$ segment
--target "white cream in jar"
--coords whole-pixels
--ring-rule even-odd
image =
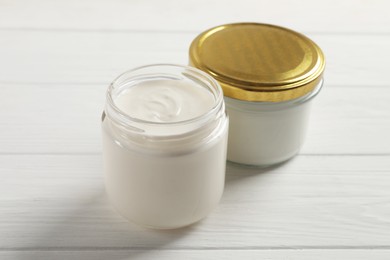
[[[305,36],[294,31],[281,27],[272,25],[255,23],[239,23],[219,26],[208,30],[200,34],[192,43],[190,49],[190,64],[212,75],[221,85],[224,92],[226,107],[230,119],[228,149],[228,160],[237,163],[263,167],[280,163],[289,159],[298,153],[304,141],[309,117],[311,103],[322,87],[325,59],[321,50],[315,43]]]
[[[145,226],[156,228],[177,228],[191,224],[203,218],[217,205],[223,192],[224,182],[228,123],[221,89],[216,81],[206,74],[196,69],[174,65],[153,65],[143,67],[124,73],[112,83],[107,93],[107,102],[102,122],[103,132],[103,147],[106,187],[110,199],[119,212],[128,219]]]
[[[229,139],[228,160],[246,165],[265,166],[273,165],[287,160],[297,154],[304,141],[306,134],[309,120],[311,101],[321,89],[321,82],[315,91],[305,96],[291,101],[279,102],[275,103],[267,102],[263,103],[255,102],[248,102],[225,97],[226,108],[229,113],[229,117],[234,119],[234,123],[229,126]]]

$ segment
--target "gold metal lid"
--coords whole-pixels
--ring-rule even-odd
[[[192,43],[190,49],[190,64],[212,75],[221,85],[224,91],[224,95],[232,98],[249,101],[267,101],[274,102],[290,100],[305,95],[314,89],[321,80],[325,65],[325,59],[322,51],[313,41],[301,34],[286,28],[267,24],[251,23],[237,23],[215,27],[200,34]]]

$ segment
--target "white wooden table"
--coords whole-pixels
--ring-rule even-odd
[[[297,1],[272,0],[198,1],[74,0],[61,1],[45,0],[0,0],[0,259],[284,259],[390,259],[390,1],[331,0],[316,2],[311,0]],[[187,53],[190,42],[200,32],[215,25],[239,21],[249,21],[279,24],[307,34],[323,48],[327,58],[326,86],[315,101],[307,140],[299,156],[280,167],[266,170],[246,169],[228,165],[225,193],[219,206],[207,219],[188,228],[170,231],[156,231],[144,229],[126,221],[115,213],[107,201],[102,180],[100,121],[107,86],[112,79],[125,70],[144,64],[165,62],[187,64]]]

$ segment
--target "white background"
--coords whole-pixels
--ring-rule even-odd
[[[339,0],[315,1],[259,1],[240,0],[234,1],[209,1],[74,0],[64,1],[42,0],[0,0],[0,259],[283,259],[390,259],[390,1]],[[327,57],[325,88],[315,100],[307,140],[299,156],[280,167],[267,170],[245,169],[228,165],[225,193],[219,206],[207,219],[188,228],[170,231],[152,231],[131,224],[116,214],[108,203],[103,186],[100,131],[100,117],[103,107],[106,89],[111,80],[127,69],[146,64],[162,62],[188,64],[188,48],[193,38],[202,31],[219,24],[242,21],[273,23],[288,27],[308,35],[321,46]]]

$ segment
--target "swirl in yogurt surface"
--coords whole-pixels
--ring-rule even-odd
[[[213,95],[201,86],[187,82],[160,79],[142,82],[130,87],[123,91],[115,99],[115,103],[118,108],[131,117],[152,122],[178,122],[187,120],[198,117],[208,112],[212,107],[215,101]]]

